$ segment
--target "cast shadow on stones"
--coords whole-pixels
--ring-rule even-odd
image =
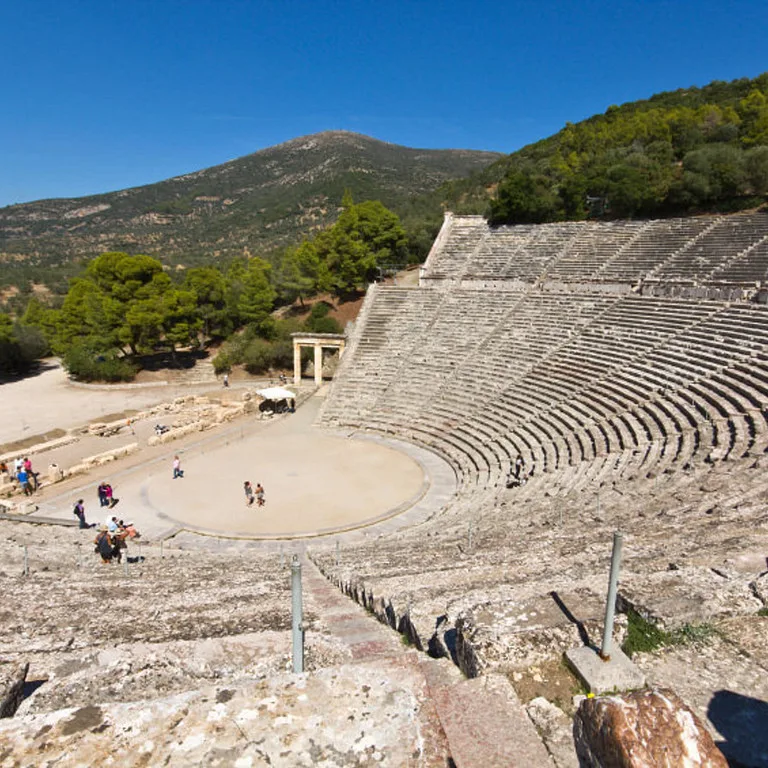
[[[768,766],[768,702],[763,701],[728,690],[720,690],[715,692],[708,706],[707,717],[724,738],[715,742],[725,756],[731,768],[755,768]]]

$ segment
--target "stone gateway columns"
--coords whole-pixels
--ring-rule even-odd
[[[338,349],[340,359],[343,355],[347,338],[343,334],[303,333],[292,333],[294,357],[294,385],[299,386],[301,379],[301,347],[314,347],[314,379],[316,386],[322,384],[322,374],[323,352],[324,348]]]

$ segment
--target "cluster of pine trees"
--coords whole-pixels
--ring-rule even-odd
[[[129,380],[136,375],[142,356],[165,350],[174,355],[179,347],[201,347],[211,341],[227,339],[242,328],[241,339],[233,340],[217,361],[219,370],[227,370],[232,364],[244,362],[254,372],[285,363],[290,332],[302,329],[294,322],[276,320],[271,313],[276,306],[325,292],[345,298],[355,295],[377,276],[380,266],[403,266],[408,260],[408,242],[398,217],[375,200],[356,204],[346,195],[340,217],[334,225],[281,254],[275,266],[259,256],[233,260],[227,267],[205,266],[169,273],[156,258],[119,252],[105,253],[90,261],[81,275],[73,279],[60,307],[46,307],[33,297],[18,323],[0,313],[0,372],[20,373],[49,351],[61,357],[71,376],[85,380]],[[303,327],[311,330],[340,331],[324,309],[317,309]]]

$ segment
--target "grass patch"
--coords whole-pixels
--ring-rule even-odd
[[[661,629],[635,611],[631,609],[627,613],[628,622],[626,638],[622,646],[624,653],[631,658],[638,652],[652,652],[663,647],[675,646],[708,641],[718,634],[718,630],[711,624],[686,624],[677,630],[667,631]]]
[[[764,607],[760,609],[759,609],[757,613],[758,616],[764,617],[768,617],[768,607]]]

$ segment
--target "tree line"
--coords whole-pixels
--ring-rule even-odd
[[[768,73],[753,80],[718,84],[675,94],[663,94],[646,101],[608,108],[607,112],[576,124],[568,123],[557,135],[524,149],[504,161],[505,171],[489,210],[491,223],[530,223],[596,217],[624,218],[668,215],[708,210],[733,210],[762,204],[768,194]]]
[[[341,330],[321,306],[313,310],[305,324],[273,318],[274,307],[326,292],[341,298],[352,297],[378,276],[381,267],[403,267],[408,261],[408,240],[397,216],[375,200],[356,204],[346,194],[337,223],[281,253],[275,264],[257,256],[232,260],[225,268],[213,265],[171,272],[155,257],[117,252],[104,253],[89,262],[80,276],[73,278],[60,306],[48,307],[33,296],[18,321],[0,313],[0,372],[23,373],[39,358],[51,352],[61,358],[70,375],[83,380],[131,380],[141,365],[141,357],[164,350],[174,356],[179,348],[202,347],[211,342],[233,338],[217,358],[217,370],[227,370],[234,364],[243,363],[254,372],[285,363],[289,333],[303,329],[333,331]]]

